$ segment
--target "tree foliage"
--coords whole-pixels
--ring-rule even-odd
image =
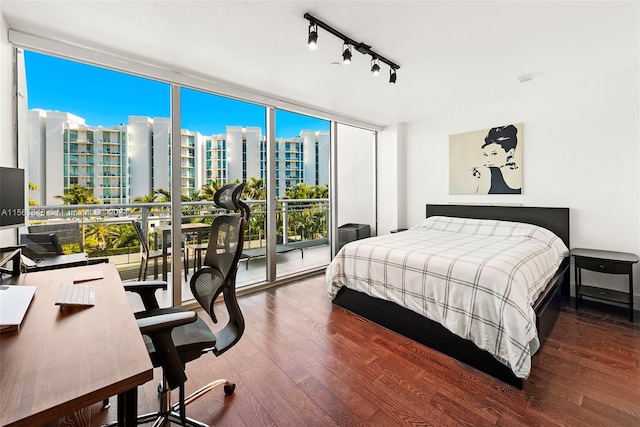
[[[98,204],[100,203],[96,196],[94,195],[92,187],[85,187],[78,184],[71,184],[71,186],[66,190],[64,195],[58,195],[54,197],[60,199],[61,199],[65,205],[87,205]]]

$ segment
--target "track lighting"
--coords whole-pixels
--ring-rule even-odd
[[[378,76],[380,72],[380,67],[378,63],[378,59],[377,58],[373,58],[371,62],[372,64],[371,71],[374,76]]]
[[[347,44],[344,44],[343,47],[343,63],[346,64],[350,64],[352,59],[351,46]]]
[[[318,35],[317,30],[317,24],[313,23],[310,23],[308,33],[308,45],[310,49],[315,50],[317,45],[317,39]]]
[[[347,36],[323,22],[306,12],[303,17],[309,21],[308,44],[311,49],[315,49],[317,44],[318,32],[318,26],[342,40],[343,42],[342,56],[344,65],[351,63],[352,57],[352,47],[360,53],[371,57],[371,71],[375,77],[380,74],[380,68],[379,61],[388,65],[390,69],[389,83],[396,83],[397,78],[396,73],[400,66],[373,51],[370,46],[362,42],[358,42]]]

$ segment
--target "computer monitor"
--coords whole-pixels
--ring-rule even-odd
[[[25,225],[25,219],[27,210],[25,196],[25,176],[24,169],[3,167],[0,167],[0,229],[17,228]]]

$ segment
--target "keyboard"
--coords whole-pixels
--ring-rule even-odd
[[[55,304],[62,307],[67,306],[84,307],[95,306],[95,290],[93,286],[85,285],[62,284],[60,287],[58,297],[56,300]]]

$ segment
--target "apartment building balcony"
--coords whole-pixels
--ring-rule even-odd
[[[132,220],[140,221],[145,229],[149,231],[149,241],[154,248],[161,248],[162,237],[152,231],[157,227],[170,221],[170,203],[154,203],[120,204],[122,193],[104,193],[106,204],[94,205],[63,205],[34,207],[30,212],[29,224],[39,224],[75,221],[80,225],[85,251],[92,257],[100,258],[106,257],[117,266],[123,280],[137,280],[140,260],[140,247],[136,239],[135,244],[122,247],[106,247],[106,240],[100,240],[100,236],[126,237],[129,233],[134,234]],[[277,253],[277,273],[280,277],[314,269],[323,269],[330,262],[330,252],[328,230],[328,199],[310,199],[306,200],[278,200],[276,214],[279,224],[278,244],[290,245],[294,250]],[[247,201],[252,211],[252,218],[246,232],[245,249],[255,249],[266,248],[266,239],[264,233],[266,205],[264,201]],[[237,283],[239,288],[249,286],[265,280],[266,257],[259,255],[243,258],[238,273]],[[225,213],[210,202],[182,202],[183,222],[202,222],[209,223],[218,215]],[[194,271],[195,255],[189,252],[187,275],[187,281],[181,271],[183,299],[190,299],[188,280]],[[171,258],[158,260],[158,268],[161,273],[163,263],[167,262],[167,270],[171,270]],[[186,234],[181,237],[184,245],[196,236]],[[148,279],[153,279],[153,262],[149,262]],[[185,261],[182,257],[177,264],[182,269]],[[108,227],[114,227],[114,232],[108,233]]]

